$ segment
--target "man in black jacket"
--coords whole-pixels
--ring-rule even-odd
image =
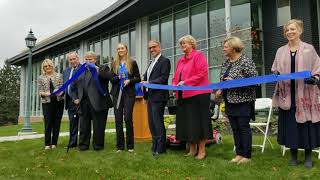
[[[91,119],[93,122],[93,149],[97,151],[97,150],[101,150],[104,148],[105,130],[106,123],[108,112],[109,107],[112,107],[112,102],[108,92],[108,83],[111,77],[108,66],[100,66],[96,65],[96,53],[90,51],[85,54],[85,60],[90,63],[95,64],[96,69],[99,82],[102,88],[103,93],[106,93],[105,97],[98,89],[97,83],[92,76],[89,68],[75,80],[72,86],[77,89],[71,95],[73,100],[75,104],[80,106],[79,112],[80,120],[80,129],[79,146],[79,150],[82,151],[88,150],[90,144],[91,130]]]
[[[152,151],[153,155],[157,155],[166,152],[166,131],[164,125],[164,110],[169,97],[169,93],[168,90],[144,89],[144,97],[148,102],[148,114],[149,128],[152,135]],[[148,44],[149,51],[153,59],[144,75],[144,81],[141,83],[162,84],[167,85],[171,66],[169,59],[161,55],[161,47],[159,41],[151,40]]]
[[[73,103],[70,93],[76,89],[72,89],[70,85],[69,85],[67,89],[65,91],[65,108],[68,112],[69,120],[69,134],[70,132],[69,138],[69,142],[68,147],[72,148],[77,146],[78,134],[79,117],[77,113],[78,107],[78,106]],[[67,58],[70,67],[64,70],[63,73],[63,80],[65,84],[75,73],[79,67],[80,65],[79,60],[79,56],[76,52],[72,52],[68,54],[67,53]]]

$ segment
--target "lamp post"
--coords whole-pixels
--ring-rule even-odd
[[[27,88],[26,106],[26,110],[24,124],[23,128],[21,130],[22,133],[31,133],[32,131],[30,120],[31,106],[31,99],[32,93],[31,95],[32,77],[32,49],[35,45],[37,40],[34,35],[32,31],[32,29],[30,29],[30,31],[26,38],[25,39],[26,45],[29,49],[29,55],[27,69],[27,84],[26,82]]]

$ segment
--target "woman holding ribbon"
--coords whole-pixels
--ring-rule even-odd
[[[249,162],[251,157],[252,136],[250,127],[249,123],[250,119],[254,119],[254,104],[256,96],[255,89],[254,87],[241,87],[239,88],[235,88],[219,90],[216,92],[219,96],[222,93],[225,103],[225,112],[228,118],[233,132],[236,155],[230,162],[240,164]],[[224,81],[236,79],[247,78],[257,76],[257,73],[255,65],[252,59],[243,54],[244,45],[241,40],[237,37],[229,37],[224,40],[224,48],[223,50],[226,57],[226,61],[222,65],[220,76],[220,80]]]
[[[41,97],[41,101],[42,105],[44,118],[45,134],[45,150],[53,149],[56,148],[59,135],[61,121],[63,113],[64,103],[63,97],[63,92],[53,96],[51,96],[51,93],[57,90],[61,87],[63,83],[63,79],[62,74],[55,72],[53,62],[49,59],[45,59],[42,63],[41,67],[42,69],[42,74],[38,78],[38,90]]]
[[[117,152],[120,152],[124,150],[124,144],[123,121],[123,115],[126,127],[126,142],[127,148],[129,152],[134,152],[134,137],[132,116],[135,99],[135,84],[141,81],[139,70],[136,61],[132,60],[129,55],[128,48],[124,43],[119,43],[117,46],[115,58],[112,63],[112,72],[113,76],[111,80],[112,86],[111,93],[113,97],[114,109],[116,128],[116,136],[117,142],[116,144]]]
[[[320,59],[313,46],[301,41],[300,37],[303,32],[303,23],[301,20],[291,19],[283,27],[284,36],[288,41],[288,43],[278,49],[275,58],[271,71],[277,74],[284,74],[305,71],[311,71],[312,77],[305,79],[282,81],[278,82],[273,97],[273,106],[279,108],[278,129],[278,143],[286,147],[290,148],[291,154],[291,159],[288,164],[294,166],[298,165],[297,154],[297,149],[301,148],[305,150],[305,158],[304,165],[307,169],[312,167],[312,160],[311,155],[313,149],[320,146],[320,93],[319,89],[316,85],[319,80],[320,72]]]
[[[176,94],[177,99],[176,122],[176,136],[178,140],[186,141],[190,146],[189,151],[185,156],[196,156],[196,158],[200,160],[206,158],[205,146],[206,140],[212,138],[212,124],[209,116],[210,96],[211,90],[188,90],[184,91],[177,91]],[[187,35],[180,38],[179,41],[180,47],[184,55],[180,57],[177,63],[175,73],[172,81],[172,85],[183,86],[183,85],[190,86],[201,86],[209,84],[208,73],[208,66],[206,58],[202,52],[196,50],[196,40],[191,35]]]

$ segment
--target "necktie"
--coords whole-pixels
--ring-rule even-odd
[[[153,59],[148,69],[147,74],[147,81],[149,81],[149,78],[152,71],[153,67],[155,63],[155,59]]]
[[[69,76],[69,80],[70,80],[73,74],[74,68],[71,68],[70,75]],[[70,94],[70,84],[68,87],[68,94]]]

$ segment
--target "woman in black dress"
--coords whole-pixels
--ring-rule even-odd
[[[279,107],[278,132],[278,143],[286,147],[290,148],[291,154],[291,159],[288,164],[294,166],[298,165],[297,154],[299,148],[304,149],[305,151],[305,159],[304,163],[305,167],[310,168],[313,166],[311,157],[312,149],[320,146],[320,97],[320,93],[319,89],[315,84],[319,81],[320,67],[320,59],[312,45],[302,42],[300,36],[303,31],[303,22],[300,20],[292,19],[283,27],[284,31],[284,36],[288,39],[288,43],[278,49],[272,68],[272,73],[281,74],[292,73],[302,71],[311,71],[312,77],[304,80],[302,79],[278,82],[276,88],[273,98],[273,107]]]

